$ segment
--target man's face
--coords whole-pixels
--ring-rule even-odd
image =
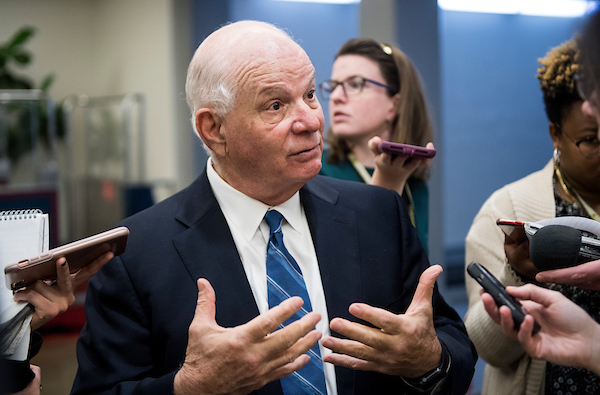
[[[323,145],[324,117],[315,93],[314,69],[306,54],[298,47],[286,42],[267,51],[268,57],[259,56],[247,57],[234,67],[238,82],[238,92],[233,109],[222,120],[221,133],[226,142],[224,155],[217,158],[216,170],[230,185],[248,195],[269,204],[273,204],[277,196],[287,195],[290,190],[296,191],[307,181],[315,176],[320,170]]]
[[[584,114],[591,119],[595,119],[598,125],[599,123],[600,125],[600,107],[589,100],[587,100],[583,102],[581,109]],[[598,129],[598,138],[600,138],[600,129]]]

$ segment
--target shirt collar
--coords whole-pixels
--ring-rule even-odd
[[[296,232],[301,233],[301,222],[302,208],[300,202],[299,192],[297,192],[289,199],[283,203],[277,206],[269,206],[238,191],[221,178],[219,174],[214,170],[210,156],[207,162],[207,176],[212,189],[219,204],[228,221],[232,221],[242,234],[247,240],[251,240],[256,231],[259,227],[267,211],[273,209],[279,211]]]

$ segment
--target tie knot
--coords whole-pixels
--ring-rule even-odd
[[[265,215],[265,219],[270,228],[270,233],[275,233],[279,231],[281,227],[281,225],[283,218],[282,214],[275,210],[269,210]]]

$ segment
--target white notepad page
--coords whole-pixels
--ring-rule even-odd
[[[36,208],[31,210],[7,211],[0,212],[0,267],[2,276],[4,276],[4,268],[11,264],[49,250],[49,216]],[[0,286],[0,325],[15,316],[27,303],[17,303],[13,301],[13,293],[6,285],[3,277]],[[14,348],[9,351],[10,355],[5,355],[6,359],[25,360],[28,352],[30,330],[29,325],[30,319],[28,319],[19,333]]]

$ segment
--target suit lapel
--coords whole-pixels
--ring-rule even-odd
[[[189,227],[172,240],[185,266],[194,282],[201,277],[206,278],[215,290],[216,296],[216,313],[217,323],[224,327],[232,327],[246,323],[258,315],[258,309],[256,304],[232,236],[224,216],[212,191],[205,172],[189,188],[188,193],[175,219]]]
[[[353,211],[337,206],[338,192],[321,183],[318,178],[310,181],[301,191],[301,199],[305,210],[317,256],[325,295],[329,320],[339,316],[349,320],[356,320],[348,312],[349,305],[361,299],[359,255],[358,250],[358,235],[355,215]],[[336,367],[338,393],[353,393],[354,389],[355,372],[350,369]]]

